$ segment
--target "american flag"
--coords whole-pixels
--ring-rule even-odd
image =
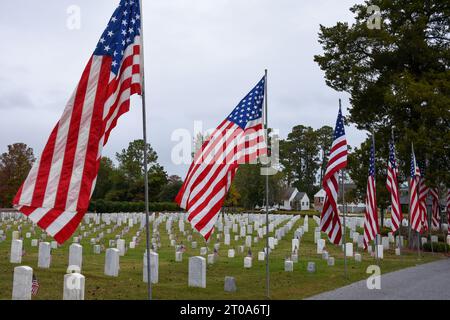
[[[440,221],[440,217],[439,192],[438,188],[431,188],[430,190],[430,194],[432,198],[432,227],[434,230],[439,229]]]
[[[372,144],[370,151],[369,167],[369,171],[367,187],[366,195],[365,208],[364,231],[364,243],[366,249],[369,244],[376,236],[379,232],[378,215],[377,209],[376,194],[375,169],[375,154],[374,145]]]
[[[71,237],[88,209],[90,198],[94,189],[103,147],[107,143],[111,130],[115,127],[120,116],[129,110],[131,94],[141,94],[141,64],[140,60],[141,42],[141,22],[139,0],[121,0],[100,39],[82,75],[78,85],[66,106],[61,118],[53,130],[39,160],[35,163],[13,201],[14,206],[26,215],[41,228],[45,230],[61,244]]]
[[[195,155],[182,187],[175,200],[180,206],[188,211],[188,219],[193,227],[208,241],[213,230],[228,190],[240,163],[253,163],[259,156],[267,154],[267,149],[264,137],[263,118],[263,107],[265,87],[265,76],[250,92],[218,127]]]
[[[447,194],[446,205],[447,219],[448,229],[448,233],[450,236],[450,187],[448,190],[447,188]]]
[[[396,232],[400,226],[402,221],[403,217],[401,209],[399,193],[398,184],[398,168],[395,153],[395,146],[392,140],[389,144],[389,158],[388,165],[387,184],[387,188],[391,195],[391,224],[392,232]]]
[[[328,162],[326,172],[323,179],[322,185],[326,193],[321,216],[321,231],[327,233],[330,241],[335,244],[341,244],[342,232],[337,204],[339,189],[338,176],[339,170],[344,169],[347,165],[347,144],[341,108],[339,110],[334,133],[334,139],[331,148]]]
[[[429,191],[429,187],[425,184],[424,169],[422,168],[421,172],[421,176],[419,180],[419,198],[418,196],[420,214],[422,227],[422,232],[428,231],[429,227],[428,222],[428,218],[426,202],[428,195]]]
[[[422,231],[422,227],[421,214],[419,202],[419,196],[420,170],[417,164],[413,148],[411,159],[411,166],[410,193],[410,217],[411,229],[416,231],[420,233]]]
[[[39,283],[37,277],[33,274],[32,282],[32,286],[31,290],[32,296],[36,296],[39,290]]]

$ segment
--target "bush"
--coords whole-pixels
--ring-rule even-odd
[[[145,212],[145,202],[141,201],[137,202],[130,202],[110,201],[99,199],[100,200],[91,201],[89,208],[90,212],[106,213],[123,212]],[[167,211],[178,211],[180,210],[179,206],[175,203],[171,202],[150,202],[149,205],[149,211],[160,211],[158,212]]]
[[[439,243],[433,243],[433,251],[436,252],[450,252],[450,247],[448,244],[441,242],[437,242]],[[423,245],[423,250],[425,251],[432,252],[431,243],[428,242]]]

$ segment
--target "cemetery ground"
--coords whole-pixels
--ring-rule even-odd
[[[265,246],[265,237],[252,244],[253,263],[250,269],[244,269],[244,258],[247,254],[248,248],[241,252],[237,250],[239,245],[244,245],[246,239],[240,236],[237,242],[232,233],[230,246],[225,245],[223,239],[217,240],[217,231],[211,237],[209,244],[205,244],[204,240],[186,224],[186,229],[199,244],[194,250],[175,224],[173,232],[178,238],[177,244],[182,242],[186,247],[182,262],[175,262],[175,249],[171,244],[163,222],[159,228],[162,246],[158,249],[159,259],[159,282],[153,285],[153,299],[184,299],[188,300],[231,299],[266,299],[265,261],[258,261],[258,254]],[[314,240],[314,229],[317,225],[313,219],[309,219],[309,232],[305,233],[300,242],[298,263],[294,263],[294,272],[285,272],[284,259],[291,255],[291,241],[297,228],[303,225],[304,216],[296,221],[292,228],[270,254],[270,283],[271,299],[301,299],[350,284],[368,277],[366,270],[368,266],[376,264],[376,260],[369,254],[354,246],[354,251],[362,254],[362,262],[356,262],[353,257],[348,257],[348,280],[344,276],[344,262],[342,248],[326,243],[326,249],[331,257],[335,257],[335,266],[329,266],[316,251]],[[105,227],[101,229],[93,223],[87,224],[83,221],[81,225],[85,231],[91,232],[90,236],[82,238],[80,243],[83,247],[82,273],[85,277],[85,300],[106,299],[147,299],[147,284],[143,282],[143,256],[145,249],[145,229],[140,229],[139,223],[130,228],[122,237],[128,245],[137,231],[141,230],[140,243],[133,249],[128,249],[125,255],[120,257],[120,269],[118,278],[104,275],[105,251],[95,255],[90,238],[103,231],[105,235],[101,242],[108,249],[109,240],[113,240],[128,224],[123,224],[108,234]],[[14,267],[21,265],[31,266],[40,284],[39,292],[33,300],[62,299],[63,291],[63,281],[68,265],[68,254],[72,239],[56,249],[52,249],[51,265],[49,269],[38,268],[38,246],[31,246],[31,238],[24,237],[32,225],[24,220],[22,224],[23,246],[25,253],[20,264],[11,264],[9,260],[11,246],[12,232],[17,229],[17,224],[12,224],[10,229],[6,230],[5,222],[0,222],[0,229],[6,233],[6,240],[0,243],[0,300],[11,300]],[[384,253],[384,259],[378,261],[383,274],[389,272],[424,263],[446,258],[443,254],[423,252],[419,261],[417,251],[403,250],[400,257],[395,255],[393,243]],[[196,288],[188,287],[188,257],[200,255],[200,247],[208,246],[208,253],[212,253],[216,242],[220,242],[218,262],[207,266],[206,277],[206,288]],[[224,276],[233,276],[236,280],[237,292],[224,292]],[[311,261],[316,263],[316,273],[307,273],[307,264]],[[236,257],[228,258],[227,253],[230,248],[236,249]],[[36,226],[33,238],[41,239],[41,230]],[[79,226],[75,236],[84,233]],[[53,241],[48,235],[44,241]],[[357,232],[363,233],[362,228],[357,228]],[[322,232],[322,239],[326,239],[326,235]],[[252,237],[258,236],[254,231]]]

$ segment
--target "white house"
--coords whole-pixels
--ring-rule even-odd
[[[297,210],[302,211],[310,209],[310,201],[308,195],[304,192],[299,192],[297,188],[290,187],[286,189],[282,192],[281,203],[279,207],[280,210]]]

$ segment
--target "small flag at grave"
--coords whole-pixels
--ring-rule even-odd
[[[40,285],[39,284],[37,277],[36,277],[34,273],[33,275],[32,282],[32,286],[31,290],[32,296],[36,296],[38,293]]]
[[[99,41],[83,73],[77,88],[66,106],[61,118],[52,131],[40,158],[34,165],[13,200],[14,207],[18,209],[49,234],[60,244],[70,238],[87,211],[99,168],[102,150],[108,139],[120,116],[129,110],[131,94],[141,94],[141,34],[140,1],[121,0]]]

